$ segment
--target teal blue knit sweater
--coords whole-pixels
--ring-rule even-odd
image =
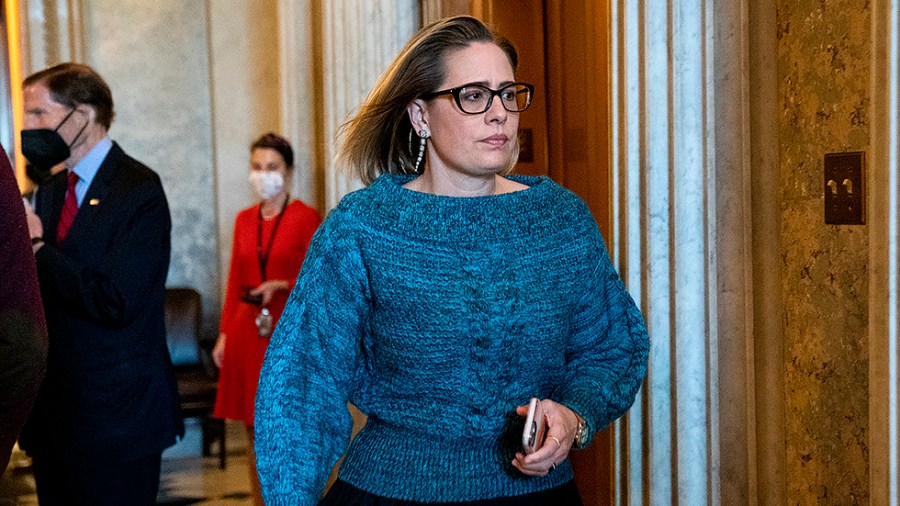
[[[256,419],[257,464],[267,504],[315,505],[337,458],[346,455],[338,475],[354,486],[378,495],[425,502],[449,502],[518,495],[555,487],[573,478],[568,461],[544,478],[525,477],[509,464],[521,447],[522,420],[513,411],[533,396],[552,399],[573,409],[587,421],[592,436],[629,409],[646,372],[649,341],[642,317],[610,262],[597,227],[584,202],[547,178],[510,177],[531,188],[498,196],[462,198],[436,196],[402,189],[409,176],[382,176],[369,187],[346,196],[316,232],[297,283],[268,348],[257,394]],[[369,416],[367,425],[348,447],[352,425],[345,403],[351,402]]]

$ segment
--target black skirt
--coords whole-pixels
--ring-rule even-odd
[[[474,501],[460,502],[425,503],[380,497],[361,490],[341,480],[337,480],[323,499],[319,502],[319,506],[419,506],[424,505],[457,506],[584,506],[574,481],[570,481],[558,487],[551,489],[519,496],[494,498]]]

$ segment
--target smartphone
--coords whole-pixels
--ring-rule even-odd
[[[522,442],[525,453],[530,454],[536,452],[543,444],[546,437],[546,424],[541,402],[538,398],[534,397],[530,399],[528,412],[522,437]]]
[[[249,294],[253,287],[245,287],[242,292],[241,299],[243,302],[254,305],[261,306],[263,299],[263,295],[261,294],[253,295]]]

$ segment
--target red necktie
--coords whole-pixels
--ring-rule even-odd
[[[78,175],[70,170],[68,173],[68,183],[65,202],[61,212],[57,230],[57,244],[61,243],[65,238],[78,210],[78,205],[75,187],[79,179]]]

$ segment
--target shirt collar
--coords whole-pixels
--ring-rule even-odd
[[[108,134],[96,144],[75,166],[72,171],[79,176],[80,180],[85,183],[85,188],[89,187],[99,168],[111,149],[113,144]]]

